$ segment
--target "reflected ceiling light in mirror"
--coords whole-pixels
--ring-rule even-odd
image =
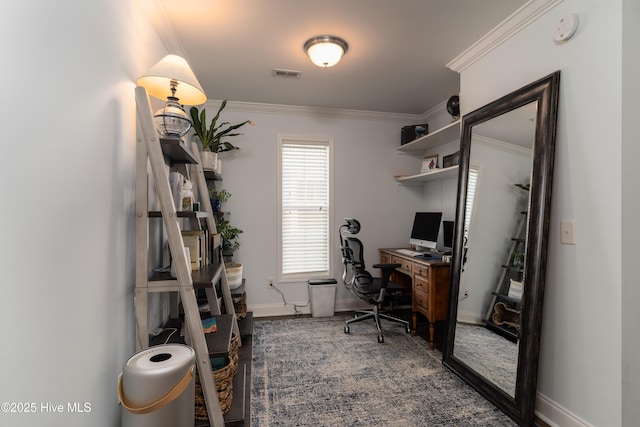
[[[318,36],[313,37],[305,42],[303,47],[305,52],[308,54],[312,62],[318,66],[326,68],[336,65],[341,59],[348,49],[348,45],[346,41],[338,37],[329,35]]]
[[[207,101],[206,95],[191,68],[185,59],[179,56],[170,54],[164,57],[143,75],[137,79],[136,84],[145,88],[150,95],[167,101],[164,107],[157,111],[154,115],[156,129],[161,136],[176,137],[184,136],[192,126],[191,121],[179,102],[189,105],[200,105]]]

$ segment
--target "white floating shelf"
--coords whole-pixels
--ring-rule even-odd
[[[417,154],[423,154],[425,150],[427,150],[452,141],[460,139],[460,122],[462,121],[458,120],[446,126],[395,149],[400,153]]]
[[[446,179],[457,178],[458,176],[458,164],[447,168],[439,169],[419,174],[406,176],[396,177],[396,182],[400,184],[409,185],[414,184],[418,185],[428,181],[442,180]]]

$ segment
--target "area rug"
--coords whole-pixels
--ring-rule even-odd
[[[456,326],[456,334],[454,350],[455,356],[479,374],[489,379],[508,394],[514,397],[517,372],[518,345],[511,341],[493,332],[481,325],[472,325],[460,323]]]
[[[352,323],[350,335],[343,332],[345,316],[322,318],[299,317],[275,320],[256,320],[254,324],[251,399],[251,427],[288,426],[312,426],[316,427],[353,426],[431,427],[448,426],[462,427],[467,426],[497,427],[516,426],[510,419],[442,365],[440,352],[430,349],[424,339],[406,334],[402,326],[385,323],[385,342],[379,345],[373,322]]]

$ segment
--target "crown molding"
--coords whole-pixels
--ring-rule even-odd
[[[410,114],[344,109],[320,107],[288,105],[233,101],[228,101],[225,111],[231,111],[280,115],[285,115],[347,119],[396,122],[412,122],[420,118],[420,115],[414,114]],[[222,102],[221,100],[208,100],[201,108],[217,110]]]
[[[476,135],[474,132],[474,143],[479,143],[479,144],[491,147],[500,151],[511,153],[517,155],[528,158],[531,158],[532,153],[532,149],[527,148],[523,147],[503,141],[492,138],[482,135]]]
[[[446,107],[448,100],[446,100],[434,106],[425,112],[420,115],[419,117],[422,123],[428,123],[439,118],[444,115],[451,117],[447,112]]]
[[[447,64],[448,68],[459,73],[486,55],[494,49],[515,35],[548,11],[564,0],[530,0],[508,17],[496,27]]]

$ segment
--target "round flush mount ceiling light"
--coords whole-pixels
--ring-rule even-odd
[[[312,62],[318,66],[323,67],[331,67],[338,63],[343,55],[347,52],[348,48],[347,42],[339,37],[327,35],[312,37],[304,43],[304,50],[309,56]]]

